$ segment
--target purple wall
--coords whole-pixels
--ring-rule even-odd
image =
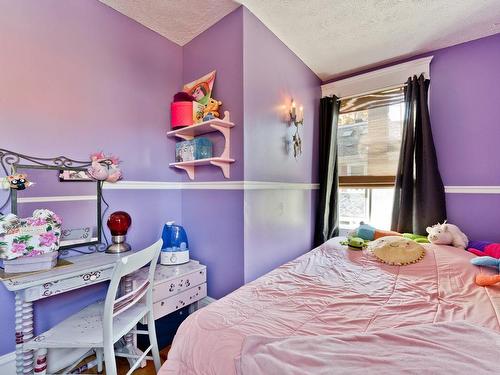
[[[192,257],[207,265],[208,287],[209,297],[220,298],[243,284],[243,192],[227,190],[184,190],[182,194],[182,223],[188,233]],[[244,94],[243,81],[243,8],[240,7],[194,39],[183,47],[183,82],[186,83],[196,79],[213,70],[217,71],[212,97],[223,101],[223,109],[231,112],[231,120],[237,125],[231,131],[231,155],[236,161],[231,167],[231,180],[242,181],[244,176],[243,143],[243,98]],[[220,169],[213,167],[202,167],[195,170],[195,181],[219,181],[224,180]],[[223,146],[223,136],[211,136],[215,143],[215,153],[219,152]]]
[[[479,185],[500,185],[500,157],[497,152],[500,135],[500,33],[492,36],[433,52],[434,57],[431,64],[430,110],[433,131],[441,173],[446,186]],[[500,194],[485,195],[481,194],[448,194],[447,197],[448,220],[458,225],[468,234],[469,238],[500,241],[500,230],[498,226],[500,219]]]
[[[309,183],[317,182],[317,132],[319,100],[321,96],[319,78],[255,16],[245,8],[244,13],[244,85],[245,133],[244,137],[245,149],[245,180],[250,181]],[[245,190],[245,282],[251,281],[274,268],[310,250],[312,243],[314,221],[315,195],[311,189],[273,190]],[[303,155],[296,159],[283,148],[285,138],[289,139],[294,127],[289,128],[286,121],[291,98],[300,106],[304,107],[304,126],[300,129],[303,145]]]
[[[223,102],[222,111],[226,110],[230,111],[231,121],[235,123],[235,127],[231,131],[231,156],[237,161],[230,167],[231,180],[243,180],[244,169],[243,152],[243,58],[243,8],[242,6],[225,17],[220,21],[185,45],[183,49],[183,83],[188,83],[214,70],[217,70],[212,96]],[[200,181],[219,181],[224,179],[220,170],[214,167],[201,167],[195,170],[195,180]],[[214,137],[216,150],[220,150],[223,143],[223,136]],[[184,172],[184,179],[187,179]]]
[[[174,145],[164,137],[169,121],[169,103],[174,92],[178,91],[182,84],[182,48],[97,1],[85,1],[29,0],[18,2],[0,0],[0,51],[0,120],[1,138],[0,147],[41,157],[64,155],[85,161],[91,152],[102,150],[120,156],[126,180],[143,180],[178,181],[182,174],[169,169],[166,163],[173,158]],[[133,221],[128,240],[136,249],[148,245],[159,236],[163,222],[168,219],[180,220],[181,214],[181,195],[180,191],[105,190],[104,194],[111,206],[110,210],[125,209],[131,214]],[[103,295],[105,284],[48,299],[35,304],[37,333],[44,330]],[[0,286],[0,299],[2,306],[0,313],[4,333],[0,342],[0,355],[14,350],[14,312],[13,295]],[[6,196],[0,191],[0,202]]]

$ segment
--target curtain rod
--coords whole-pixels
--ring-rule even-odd
[[[358,94],[342,97],[337,99],[337,101],[340,101],[350,99],[380,92],[398,88],[401,87],[405,87],[408,85],[405,83],[397,85],[396,85],[374,90],[369,91]]]

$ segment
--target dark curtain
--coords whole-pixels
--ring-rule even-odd
[[[339,112],[340,102],[336,96],[322,98],[320,102],[319,125],[319,164],[318,175],[320,187],[317,206],[314,241],[315,246],[319,246],[326,241],[331,238],[338,235],[339,231],[338,196],[338,166],[337,127]]]
[[[419,234],[426,234],[426,227],[444,221],[446,217],[445,192],[438,165],[429,116],[428,101],[428,92],[430,81],[422,76],[409,78],[404,92],[405,102],[405,112],[403,126],[403,135],[399,162],[396,180],[392,220],[392,229],[401,233],[407,232]]]

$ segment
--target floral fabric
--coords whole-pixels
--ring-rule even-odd
[[[0,216],[0,259],[14,259],[23,256],[35,256],[58,250],[61,233],[61,227],[62,221],[54,212],[44,209],[34,210],[32,217],[26,218],[19,218],[15,215],[11,214],[4,216]]]

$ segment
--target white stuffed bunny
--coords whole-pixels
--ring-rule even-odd
[[[426,230],[428,234],[428,239],[432,244],[449,245],[465,249],[468,244],[468,238],[456,225],[447,223],[446,221],[442,224],[439,223],[431,227],[427,227]]]

